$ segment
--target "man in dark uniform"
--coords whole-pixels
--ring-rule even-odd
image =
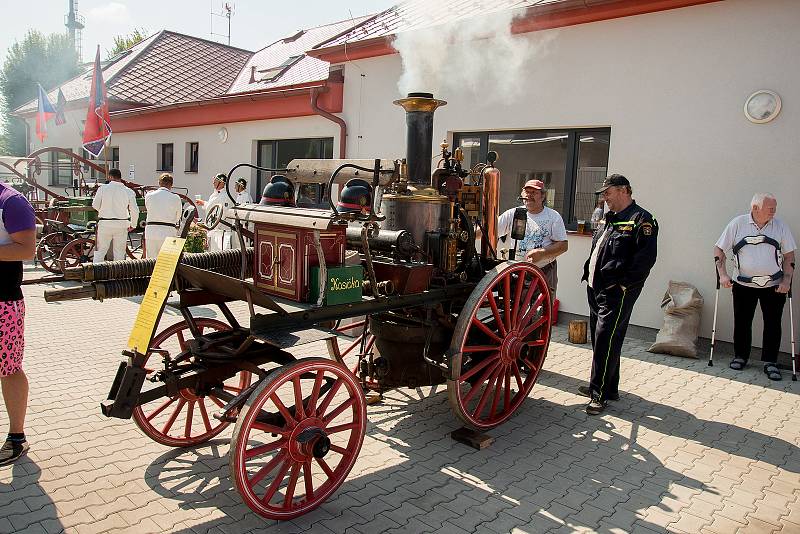
[[[650,213],[638,206],[631,196],[632,192],[629,180],[622,175],[612,174],[605,179],[598,193],[603,193],[609,209],[594,234],[590,258],[586,261],[582,280],[588,283],[587,291],[590,310],[590,326],[593,349],[593,358],[590,384],[579,388],[580,393],[591,398],[586,410],[589,415],[599,414],[605,409],[607,400],[618,400],[619,373],[621,349],[634,305],[656,260],[658,224]]]

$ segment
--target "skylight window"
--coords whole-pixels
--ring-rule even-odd
[[[265,76],[259,81],[269,83],[275,81],[291,67],[305,56],[301,54],[299,55],[291,56],[282,63],[280,65],[263,70],[257,71]]]

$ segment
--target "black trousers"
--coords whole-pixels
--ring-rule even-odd
[[[762,361],[776,363],[781,339],[781,327],[782,315],[787,295],[783,293],[778,293],[775,287],[759,288],[753,288],[734,283],[732,288],[734,317],[734,357],[749,360],[752,344],[752,324],[757,303],[760,303],[763,318]]]
[[[601,400],[606,400],[610,397],[618,395],[620,375],[620,356],[622,346],[634,305],[641,292],[641,287],[623,291],[621,287],[615,286],[608,289],[596,290],[587,286],[587,293],[590,312],[590,328],[593,350],[593,357],[590,384],[591,390],[600,396]]]

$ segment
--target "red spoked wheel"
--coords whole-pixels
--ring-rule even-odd
[[[526,262],[505,262],[486,274],[470,296],[458,318],[451,345],[450,378],[447,383],[450,403],[458,417],[471,427],[478,430],[490,429],[508,420],[519,407],[532,389],[544,361],[549,343],[552,318],[550,296],[544,275],[539,269]]]
[[[193,388],[183,388],[176,395],[168,398],[163,397],[146,404],[138,406],[133,410],[133,419],[142,431],[153,440],[164,445],[175,447],[185,447],[197,445],[212,439],[225,429],[230,423],[212,418],[208,408],[222,407],[226,404],[222,399],[210,394],[198,394]],[[155,336],[150,346],[154,349],[165,349],[174,358],[186,349],[186,340],[192,336],[186,321],[182,321],[167,328]],[[241,371],[221,385],[223,390],[236,395],[249,386],[251,381],[251,372]],[[213,319],[199,318],[194,320],[201,334],[231,329],[226,323]],[[150,352],[145,365],[149,377],[160,364],[161,354]]]
[[[60,254],[67,243],[74,238],[65,232],[52,232],[42,237],[37,244],[36,253],[36,258],[45,270],[55,274],[61,274],[59,262]]]
[[[73,240],[66,244],[60,254],[58,262],[62,273],[66,268],[78,266],[82,263],[86,263],[91,261],[95,247],[95,240],[86,238],[79,238]]]
[[[230,457],[231,477],[247,505],[258,514],[270,519],[283,520],[295,518],[317,507],[339,488],[354,465],[363,442],[366,426],[366,404],[364,395],[356,378],[343,364],[320,358],[310,358],[291,363],[276,369],[260,384],[249,398],[238,419],[232,437]]]
[[[352,337],[352,340],[348,340],[340,345],[340,339],[336,337],[328,339],[327,344],[329,355],[332,359],[345,365],[356,377],[360,377],[360,371],[361,363],[374,348],[375,336],[369,331],[368,320],[364,320],[338,326],[334,329],[337,333]],[[363,384],[370,390],[381,390],[379,385],[375,380],[366,379]],[[364,328],[354,338],[353,334]]]

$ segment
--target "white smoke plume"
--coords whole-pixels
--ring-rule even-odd
[[[476,16],[432,27],[399,33],[392,46],[401,54],[403,71],[397,85],[401,96],[411,92],[431,92],[435,97],[448,98],[455,94],[473,97],[476,103],[493,104],[512,101],[526,89],[519,81],[519,75],[523,70],[532,68],[536,60],[544,55],[555,36],[555,31],[548,31],[545,38],[536,33],[513,35],[510,30],[514,19],[524,14],[525,9],[508,9],[497,11],[497,3],[490,0],[477,0],[484,13],[496,11],[490,15]]]

